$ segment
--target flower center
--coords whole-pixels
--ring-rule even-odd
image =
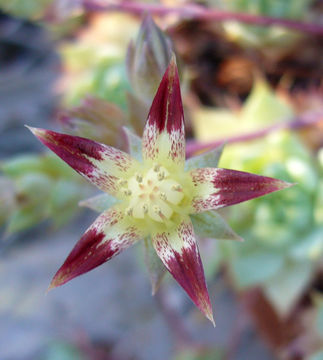
[[[171,217],[180,202],[184,196],[182,188],[179,183],[172,179],[168,171],[163,167],[158,164],[156,164],[144,174],[138,173],[131,177],[128,181],[124,180],[121,180],[122,191],[125,197],[129,199],[129,205],[126,210],[127,215],[132,216],[137,219],[144,219],[146,216],[158,222],[163,222]]]

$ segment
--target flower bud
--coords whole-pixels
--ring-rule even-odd
[[[86,137],[124,150],[125,142],[122,131],[122,126],[126,125],[125,117],[122,111],[117,106],[102,99],[89,96],[85,98],[80,106],[72,108],[63,112],[59,115],[59,119],[64,129],[74,135]]]
[[[127,58],[127,68],[129,80],[136,95],[143,103],[150,104],[157,90],[158,86],[171,58],[172,48],[169,40],[157,26],[154,22],[150,15],[147,15],[143,21],[135,43],[131,42],[128,49]]]

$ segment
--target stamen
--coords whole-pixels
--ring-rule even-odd
[[[136,174],[136,180],[139,184],[140,183],[143,181],[143,176],[140,174]]]
[[[130,189],[126,189],[123,191],[124,195],[128,196],[132,195],[132,191]]]
[[[160,170],[160,165],[159,164],[155,164],[153,168],[154,171],[157,172]]]
[[[161,213],[161,210],[159,206],[155,205],[154,204],[153,209],[154,213],[158,214]]]
[[[182,191],[182,187],[179,185],[173,185],[171,188],[171,190],[176,191]]]
[[[162,200],[167,201],[167,197],[165,192],[161,192],[159,196]]]
[[[127,180],[123,179],[120,179],[118,182],[121,187],[127,186],[128,183]]]
[[[162,171],[158,173],[157,176],[158,180],[161,181],[165,178],[165,172]]]
[[[133,212],[133,208],[132,207],[128,207],[125,211],[126,215],[131,216]]]
[[[148,212],[148,206],[146,203],[142,205],[142,207],[144,214],[147,214]]]
[[[153,210],[155,214],[159,215],[161,219],[165,219],[166,218],[164,214],[162,212],[159,206],[155,205],[154,204]]]

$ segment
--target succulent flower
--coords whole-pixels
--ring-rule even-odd
[[[185,135],[183,111],[178,74],[175,59],[172,58],[158,89],[149,112],[142,139],[142,162],[115,148],[84,138],[62,134],[43,129],[29,128],[37,138],[78,172],[103,191],[117,198],[117,202],[99,216],[80,239],[52,280],[50,288],[59,286],[107,261],[139,240],[148,238],[165,267],[183,288],[198,308],[214,323],[213,315],[201,260],[190,216],[201,213],[231,205],[270,193],[291,186],[287,183],[276,179],[232,170],[208,167],[189,170],[185,166]],[[193,160],[188,167],[199,162]],[[200,162],[206,164],[201,155]]]

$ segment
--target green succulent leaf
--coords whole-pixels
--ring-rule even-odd
[[[6,161],[0,165],[1,170],[8,176],[13,177],[17,177],[22,175],[28,172],[39,172],[43,170],[43,161],[41,156],[29,155],[22,155]]]
[[[131,130],[126,127],[123,127],[123,129],[128,141],[129,152],[132,157],[139,161],[142,161],[142,139],[131,131]]]
[[[309,262],[305,262],[286,263],[284,267],[272,277],[263,286],[265,293],[279,314],[284,317],[289,314],[299,297],[305,289],[312,276],[313,265]]]
[[[6,12],[15,16],[34,19],[42,16],[45,12],[48,7],[55,0],[27,0],[29,1],[21,0],[16,0],[6,1],[0,0],[0,8]]]
[[[217,167],[224,148],[224,144],[221,145],[212,150],[198,155],[190,158],[186,161],[185,166],[185,170],[188,171],[198,168],[213,167]]]
[[[112,206],[117,203],[117,199],[114,197],[106,193],[102,193],[102,194],[97,195],[79,202],[79,206],[86,207],[99,213],[101,213]]]
[[[220,240],[229,240],[242,241],[243,239],[236,234],[230,227],[222,217],[215,211],[207,211],[207,212],[196,214],[190,216],[196,233],[198,236],[206,238],[214,238]]]
[[[166,272],[166,268],[165,267],[157,255],[150,238],[146,238],[144,241],[145,258],[145,262],[148,270],[151,283],[152,287],[152,295],[155,295],[163,279]]]
[[[314,261],[319,260],[323,252],[323,226],[316,228],[299,243],[292,247],[290,253],[293,258],[299,260],[307,260],[309,259]]]
[[[75,215],[78,208],[77,206],[80,199],[80,196],[86,192],[86,188],[79,184],[63,179],[56,182],[51,191],[48,203],[49,203],[49,214],[53,219],[55,228],[57,228],[68,222],[71,218]]]
[[[45,219],[47,215],[47,211],[46,207],[38,206],[28,206],[19,208],[12,213],[9,219],[6,229],[6,234],[9,235],[13,234],[17,232],[25,230],[39,223]]]
[[[308,360],[323,360],[323,350],[318,352],[317,352],[311,355],[306,359]]]
[[[236,283],[239,288],[244,288],[252,286],[258,285],[271,278],[279,272],[282,268],[284,263],[284,259],[283,255],[261,251],[254,252],[244,256],[242,256],[233,260],[231,270]]]

